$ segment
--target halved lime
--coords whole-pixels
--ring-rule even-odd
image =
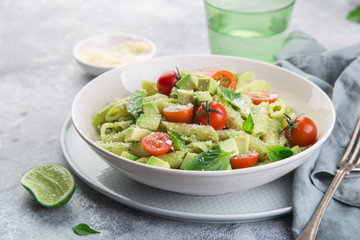
[[[35,198],[38,202],[40,204],[45,207],[52,208],[60,207],[69,201],[73,194],[75,189],[75,183],[74,179],[72,175],[68,170],[68,169],[61,165],[56,163],[44,163],[31,168],[22,174],[20,182]]]

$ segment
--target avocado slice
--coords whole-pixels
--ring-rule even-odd
[[[153,156],[151,156],[148,160],[146,164],[149,165],[160,167],[166,168],[170,168],[170,164],[165,161],[157,157]]]
[[[159,115],[160,113],[155,103],[153,102],[145,102],[147,103],[143,103],[143,110],[144,114],[151,115]]]
[[[194,94],[195,99],[197,103],[206,102],[204,101],[209,101],[209,102],[213,100],[211,95],[209,91],[196,91]]]
[[[300,147],[297,145],[291,148],[291,149],[294,153],[294,155],[300,153],[301,151]]]
[[[236,143],[238,150],[238,154],[247,154],[249,151],[249,135],[244,135],[242,136],[236,136],[234,139]]]
[[[142,138],[151,133],[152,132],[146,129],[138,128],[132,127],[134,128],[129,128],[126,133],[124,141],[127,142],[137,142],[141,141]]]
[[[192,145],[193,149],[194,147],[195,152],[199,153],[207,151],[211,149],[212,143],[211,141],[206,141],[204,142],[193,142]]]
[[[182,163],[185,155],[187,152],[187,150],[183,150],[181,151],[177,151],[168,153],[158,156],[157,157],[165,161],[169,164],[171,168],[176,169],[178,169]]]
[[[190,163],[193,158],[198,154],[194,153],[188,152],[190,153],[187,153],[180,167],[180,169],[184,170]]]
[[[198,78],[196,76],[189,74],[187,74],[177,82],[176,85],[178,88],[186,90],[197,90],[198,86]]]
[[[123,151],[120,156],[127,159],[132,160],[134,161],[139,159],[137,156],[133,155],[126,151]]]
[[[144,128],[149,130],[156,131],[159,126],[161,119],[161,115],[155,115],[145,114],[141,114],[139,118],[136,121],[136,125],[141,128]]]
[[[194,104],[194,92],[191,90],[187,90],[179,89],[177,90],[178,98],[178,103],[181,104],[185,105],[189,103]]]
[[[224,150],[222,151],[228,152],[232,155],[230,156],[234,156],[239,154],[237,144],[234,138],[229,138],[231,139],[228,139],[219,143],[219,149]]]
[[[134,161],[141,163],[146,164],[148,160],[150,157],[142,157],[136,160]]]
[[[216,94],[219,85],[218,84],[214,79],[210,78],[204,78],[202,77],[198,79],[198,90],[201,91],[207,91],[212,95]]]

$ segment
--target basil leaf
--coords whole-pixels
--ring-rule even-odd
[[[179,135],[174,133],[168,132],[168,134],[172,140],[173,142],[174,147],[178,150],[182,150],[186,147],[185,142],[184,140],[179,137]]]
[[[348,20],[353,21],[359,23],[360,23],[360,5],[359,5],[349,13],[347,17]]]
[[[170,94],[170,98],[172,98],[177,99],[178,97],[178,92],[176,87],[173,87]]]
[[[142,106],[144,99],[146,91],[144,90],[137,90],[130,95],[127,105],[127,110],[129,114],[133,121],[137,121],[136,120],[140,115],[142,112]]]
[[[290,157],[294,155],[294,152],[289,148],[283,146],[277,145],[273,146],[267,146],[269,159],[273,162],[274,162]]]
[[[227,170],[230,162],[230,156],[231,154],[222,150],[218,149],[214,150],[210,150],[205,152],[203,152],[197,155],[191,160],[189,164],[185,169],[186,170],[205,170],[209,171],[214,170]]]
[[[228,101],[234,106],[236,107],[240,107],[239,101],[241,101],[241,94],[239,93],[237,93],[230,89],[226,88],[220,87],[221,92],[223,97],[224,98]]]
[[[90,228],[87,224],[81,223],[76,226],[72,228],[75,234],[80,235],[87,235],[92,234],[99,233],[99,232],[95,230]]]
[[[251,134],[253,130],[254,124],[254,122],[251,114],[249,114],[246,120],[243,122],[242,127],[244,131]]]

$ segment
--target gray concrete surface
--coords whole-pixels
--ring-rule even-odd
[[[184,54],[209,53],[203,4],[201,0],[192,1],[140,0],[114,0],[92,1],[78,0],[67,1],[17,0],[1,0],[0,5],[0,227],[0,239],[179,239],[292,239],[291,226],[292,218],[291,214],[270,220],[237,224],[213,224],[182,222],[153,216],[130,208],[114,201],[97,192],[76,177],[77,188],[73,197],[68,204],[58,209],[46,209],[38,205],[30,195],[19,184],[20,175],[30,167],[43,162],[56,162],[68,166],[60,147],[60,132],[65,120],[69,115],[72,102],[77,92],[92,79],[76,63],[72,57],[72,48],[78,40],[94,34],[111,31],[128,32],[145,36],[153,40],[158,48],[157,56]],[[341,47],[360,42],[360,25],[346,20],[347,13],[360,2],[353,0],[300,0],[296,3],[289,30],[302,30],[312,35],[329,49]],[[79,237],[72,232],[72,227],[84,221],[102,233],[85,237]]]

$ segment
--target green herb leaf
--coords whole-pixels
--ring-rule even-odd
[[[241,94],[239,93],[237,93],[232,90],[228,88],[226,88],[220,87],[221,92],[224,99],[225,99],[234,106],[236,107],[240,107],[243,105],[239,103],[242,99]]]
[[[244,131],[251,134],[253,130],[254,124],[254,122],[251,114],[249,114],[246,120],[243,122],[242,127]]]
[[[222,150],[218,149],[214,150],[212,150],[200,153],[194,157],[186,168],[186,170],[204,170],[208,171],[215,170],[227,170],[230,162],[230,156],[231,154]]]
[[[86,224],[82,223],[81,223],[76,226],[72,228],[75,234],[80,235],[86,235],[99,233],[99,232],[91,228]]]
[[[359,23],[360,23],[360,5],[359,5],[349,13],[347,17],[348,20],[353,21]]]
[[[173,142],[173,146],[178,150],[182,150],[186,147],[185,142],[183,139],[181,139],[179,135],[175,133],[169,132],[168,133],[168,134],[172,140]]]
[[[178,92],[176,87],[173,87],[170,94],[170,97],[176,99],[178,98]]]
[[[273,146],[267,146],[269,159],[273,162],[274,162],[290,157],[294,155],[294,152],[289,148],[283,146],[277,145]]]
[[[137,121],[136,120],[140,115],[142,112],[142,106],[146,92],[146,91],[142,89],[143,90],[138,90],[134,92],[131,94],[127,104],[127,110],[129,114],[133,121]]]

